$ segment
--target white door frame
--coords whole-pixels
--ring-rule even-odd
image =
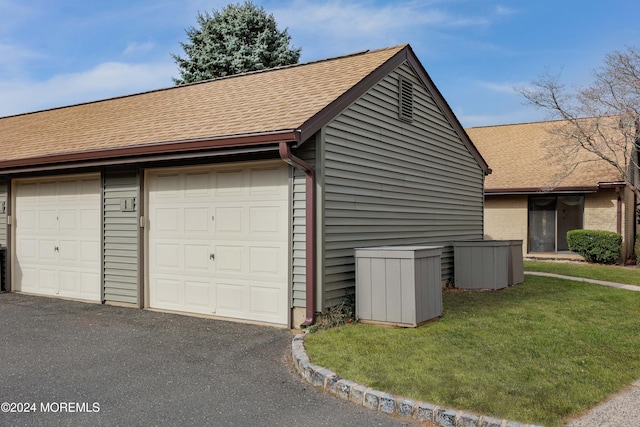
[[[150,227],[149,220],[150,198],[149,196],[150,188],[149,180],[151,175],[166,171],[185,171],[208,170],[217,168],[224,169],[231,169],[241,167],[280,165],[284,162],[280,160],[258,160],[258,161],[224,163],[218,163],[214,164],[210,163],[194,166],[175,166],[145,169],[143,175],[143,204],[142,211],[144,216],[141,219],[141,225],[144,229],[143,244],[143,269],[144,273],[143,288],[143,306],[148,309],[152,309],[150,302],[150,254],[149,241]],[[288,188],[287,243],[287,264],[286,268],[287,272],[287,278],[286,305],[287,309],[286,318],[287,316],[286,325],[275,324],[280,327],[284,326],[289,327],[291,324],[292,276],[292,218],[291,214],[292,206],[292,185],[290,172],[288,172]],[[265,324],[261,322],[256,322],[249,320],[223,317],[224,320],[235,321],[243,323],[250,323]],[[220,316],[213,315],[205,315],[208,317],[216,318]]]
[[[10,209],[8,213],[7,223],[10,227],[9,234],[10,241],[8,247],[8,251],[6,263],[10,266],[9,270],[10,276],[10,288],[13,292],[17,290],[16,274],[17,270],[17,229],[16,225],[17,221],[17,185],[24,183],[37,183],[66,180],[87,179],[97,179],[100,184],[100,189],[102,189],[102,177],[100,172],[91,172],[89,173],[66,174],[60,175],[41,175],[32,177],[18,178],[11,179],[10,188]],[[98,271],[100,278],[100,285],[99,297],[100,301],[87,300],[93,302],[102,302],[103,298],[102,273],[102,264],[103,256],[102,245],[103,237],[101,232],[99,236],[100,254],[100,267]],[[102,207],[98,206],[100,216],[102,213]],[[102,191],[100,191],[99,197],[102,202]],[[102,217],[100,217],[99,221],[102,226]]]

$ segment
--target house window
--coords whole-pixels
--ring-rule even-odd
[[[566,235],[568,231],[583,228],[584,196],[580,195],[568,195],[566,196],[530,196],[529,201],[529,252],[560,252],[569,250]]]

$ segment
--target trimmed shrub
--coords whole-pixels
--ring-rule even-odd
[[[620,234],[612,232],[600,230],[572,230],[567,233],[567,239],[570,250],[581,255],[591,262],[609,264],[616,263],[620,257],[622,238]]]

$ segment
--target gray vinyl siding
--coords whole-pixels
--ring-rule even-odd
[[[103,276],[104,300],[113,302],[134,303],[138,303],[139,276],[139,253],[138,249],[139,241],[139,207],[138,174],[134,171],[127,173],[105,173],[103,189],[104,218],[103,241],[104,259]],[[135,199],[135,209],[131,211],[123,211],[121,207],[122,199]]]
[[[301,170],[297,168],[293,168],[292,211],[292,261],[293,265],[292,272],[292,307],[306,307],[306,252],[305,248],[306,240],[306,182],[305,173]],[[294,154],[314,166],[316,151],[316,136],[305,142],[300,148],[294,151]]]
[[[323,307],[334,305],[353,292],[355,280],[354,265],[354,248],[387,245],[443,245],[442,280],[452,280],[453,258],[452,240],[483,239],[483,191],[484,173],[409,65],[405,63],[386,77],[326,126],[323,148],[324,230]],[[400,76],[414,83],[413,122],[400,121],[398,113],[398,83]]]

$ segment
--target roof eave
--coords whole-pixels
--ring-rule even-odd
[[[161,155],[168,159],[172,154],[177,157],[186,153],[208,152],[229,149],[245,149],[249,151],[256,147],[272,145],[277,149],[277,144],[283,141],[296,143],[300,142],[300,132],[296,130],[281,130],[277,131],[239,135],[230,135],[190,140],[172,141],[144,144],[133,146],[85,151],[31,157],[12,160],[0,160],[0,173],[17,172],[27,168],[31,171],[56,169],[57,164],[60,168],[79,167],[89,163],[94,164],[98,160],[101,165],[118,164],[124,159],[141,159]]]
[[[627,185],[623,182],[601,182],[596,185],[573,186],[551,187],[521,187],[489,188],[485,188],[485,195],[521,195],[542,194],[575,193],[594,193],[601,189],[607,189],[624,187]]]

